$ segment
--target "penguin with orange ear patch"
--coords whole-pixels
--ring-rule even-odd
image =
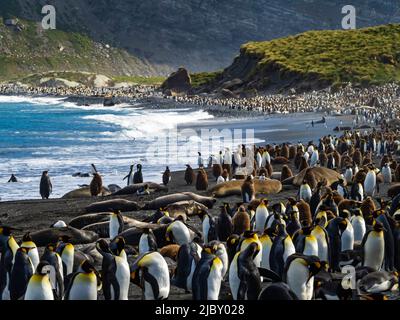
[[[255,199],[255,194],[256,196],[255,190],[254,181],[252,176],[248,176],[243,183],[241,187],[242,198],[244,203],[248,203]]]
[[[200,168],[197,175],[196,184],[196,190],[203,191],[207,190],[208,188],[208,177],[206,171],[202,168]]]

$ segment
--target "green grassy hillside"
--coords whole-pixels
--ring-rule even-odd
[[[22,30],[18,31],[15,27],[6,27],[0,18],[0,80],[13,80],[22,78],[28,75],[52,71],[60,72],[69,71],[89,72],[106,75],[110,77],[121,76],[148,76],[154,74],[151,66],[146,62],[131,55],[123,50],[113,48],[105,44],[95,42],[86,36],[76,33],[69,33],[58,30],[43,30],[39,23],[28,21],[20,21]]]
[[[294,87],[304,82],[312,86],[335,84],[339,85],[348,82],[364,85],[379,84],[390,82],[398,82],[400,78],[400,25],[384,25],[380,26],[356,30],[340,31],[314,31],[266,42],[250,42],[241,47],[240,56],[236,58],[232,65],[223,71],[222,80],[214,77],[211,73],[208,77],[203,74],[201,79],[208,79],[208,84],[215,86],[236,78],[243,80],[245,87],[261,89],[272,87]]]

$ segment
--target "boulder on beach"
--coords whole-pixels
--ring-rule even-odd
[[[161,86],[161,88],[165,94],[176,95],[184,94],[188,93],[191,89],[192,88],[191,84],[191,80],[189,72],[184,68],[179,68],[176,72],[172,73],[163,83]]]

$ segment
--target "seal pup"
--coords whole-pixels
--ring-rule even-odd
[[[40,183],[40,194],[43,200],[44,199],[49,199],[49,197],[52,192],[52,184],[50,178],[48,174],[48,171],[43,171]]]

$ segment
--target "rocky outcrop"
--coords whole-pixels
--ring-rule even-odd
[[[191,89],[191,80],[189,72],[184,68],[179,68],[176,72],[172,73],[164,82],[161,86],[162,89],[165,94],[175,96],[173,95],[178,95],[187,94]]]

